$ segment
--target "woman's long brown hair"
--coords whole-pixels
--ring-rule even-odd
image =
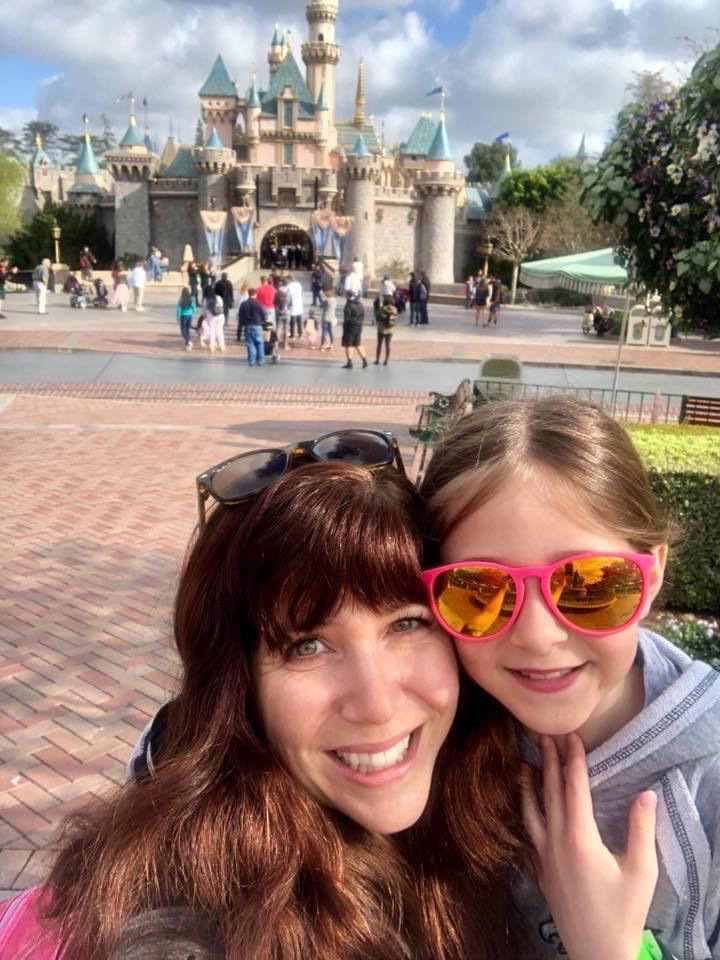
[[[517,781],[508,719],[475,687],[464,692],[460,714],[440,755],[431,802],[418,825],[393,838],[377,837],[313,799],[283,768],[264,738],[255,695],[253,665],[259,639],[282,651],[289,630],[313,629],[350,601],[377,610],[425,600],[420,578],[419,506],[414,488],[390,469],[377,473],[338,462],[294,469],[250,504],[216,508],[186,557],[175,606],[175,640],[182,663],[181,687],[170,709],[167,735],[153,777],[122,788],[107,801],[70,819],[48,882],[48,920],[70,931],[66,960],[107,960],[132,920],[161,907],[183,906],[199,912],[218,930],[228,958],[235,960],[452,960],[505,957],[508,892],[497,876],[519,849],[515,804]]]

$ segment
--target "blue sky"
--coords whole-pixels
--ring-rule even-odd
[[[508,129],[526,167],[574,151],[585,132],[590,151],[600,151],[635,70],[659,70],[676,82],[687,72],[688,49],[680,38],[685,34],[702,41],[707,26],[720,27],[720,7],[716,0],[339,0],[338,36],[343,48],[337,78],[338,113],[351,115],[358,57],[366,60],[368,111],[384,124],[390,145],[407,138],[421,111],[438,108],[423,96],[441,78],[448,88],[448,132],[459,166],[474,140],[487,140]],[[51,120],[65,132],[79,132],[84,111],[91,117],[91,130],[101,130],[100,114],[106,112],[120,135],[127,124],[126,106],[114,101],[129,90],[149,98],[151,134],[162,144],[172,113],[175,131],[190,142],[199,112],[197,92],[219,51],[242,90],[255,68],[262,84],[267,76],[266,52],[275,22],[292,29],[294,54],[300,60],[299,46],[305,34],[304,0],[156,0],[138,4],[136,0],[57,0],[14,0],[12,17],[5,17],[0,35],[0,126],[18,129],[29,119]]]

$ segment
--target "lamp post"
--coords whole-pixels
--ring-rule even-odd
[[[54,240],[55,254],[55,263],[58,264],[60,263],[60,249],[59,244],[61,236],[61,229],[55,220],[52,227],[52,235]]]
[[[488,261],[493,251],[493,245],[491,241],[487,239],[477,245],[477,251],[484,259],[483,275],[487,277],[488,271]]]

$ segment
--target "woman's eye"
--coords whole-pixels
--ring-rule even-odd
[[[403,617],[393,622],[391,629],[395,632],[406,632],[429,626],[429,620],[426,618],[418,616],[419,617]]]
[[[320,640],[313,638],[304,638],[292,644],[288,649],[287,654],[288,658],[307,658],[315,656],[322,652],[325,647]]]

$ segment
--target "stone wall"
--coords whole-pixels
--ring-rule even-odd
[[[384,204],[380,202],[376,204],[375,249],[375,260],[376,268],[379,274],[382,267],[394,260],[400,260],[406,264],[411,272],[415,267],[418,248],[418,237],[421,219],[421,209],[414,205]]]
[[[202,257],[206,248],[204,234],[200,227],[196,201],[183,197],[163,197],[152,201],[152,215],[151,219],[152,241],[170,260],[170,269],[177,270],[181,262],[185,244],[190,243],[195,257]]]
[[[454,262],[455,278],[458,282],[467,279],[467,272],[469,268],[477,272],[483,266],[483,259],[477,252],[477,246],[482,240],[484,236],[484,229],[482,223],[478,221],[464,224],[456,224],[455,231],[455,243]]]
[[[115,181],[115,253],[117,258],[129,253],[145,256],[150,238],[150,213],[147,182]]]
[[[375,184],[371,170],[371,176],[350,176],[347,181],[346,192],[346,209],[348,214],[354,217],[354,225],[351,233],[347,259],[348,264],[359,259],[364,265],[366,277],[373,277],[375,273]]]

